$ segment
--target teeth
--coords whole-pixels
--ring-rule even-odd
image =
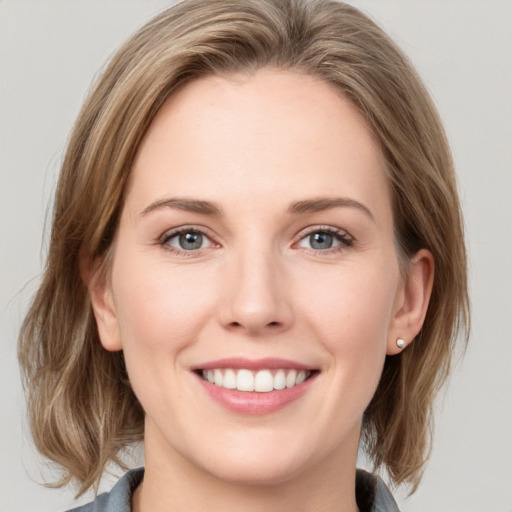
[[[278,370],[275,375],[274,378],[274,389],[281,390],[279,389],[284,389],[286,386],[286,375],[284,371],[285,370]]]
[[[240,391],[254,391],[254,377],[252,373],[248,370],[239,370],[237,376],[237,389]]]
[[[306,375],[305,371],[300,371],[297,376],[296,381],[296,385],[300,384],[305,381],[306,377]]]
[[[214,372],[214,381],[215,385],[220,386],[224,385],[223,384],[223,377],[222,373],[219,369],[215,369]]]
[[[274,388],[274,384],[273,377],[270,371],[266,370],[258,371],[255,377],[255,382],[254,387],[256,391],[261,392],[271,392]]]
[[[299,370],[301,371],[280,369],[273,371],[265,369],[255,372],[245,369],[236,370],[232,369],[214,369],[212,370],[203,370],[202,374],[203,379],[217,386],[229,389],[236,389],[240,391],[254,391],[263,393],[293,387],[302,383],[311,375],[310,371]]]
[[[234,371],[230,369],[229,369],[225,371],[222,386],[228,389],[236,389],[237,387],[237,379],[236,375]]]
[[[289,388],[293,387],[294,386],[296,382],[296,378],[297,374],[296,370],[292,370],[287,374],[286,379],[286,387]]]

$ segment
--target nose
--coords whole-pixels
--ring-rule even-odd
[[[276,334],[289,329],[293,321],[293,312],[290,297],[290,290],[283,263],[279,261],[279,257],[269,251],[257,250],[236,256],[235,261],[231,261],[223,279],[225,287],[225,298],[220,314],[220,320],[224,327],[230,330],[236,330],[252,336],[267,334]]]

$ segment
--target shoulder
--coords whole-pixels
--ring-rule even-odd
[[[109,492],[98,495],[93,502],[87,504],[67,511],[68,512],[131,512],[131,499],[134,491],[142,480],[144,473],[144,468],[139,468],[127,472],[114,486]]]
[[[377,476],[362,470],[358,469],[356,476],[356,494],[357,504],[361,512],[400,512],[396,503],[391,493],[383,481]]]

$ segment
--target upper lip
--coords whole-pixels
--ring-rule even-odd
[[[280,358],[262,358],[256,359],[242,358],[236,357],[238,358],[225,358],[206,362],[199,365],[195,365],[192,370],[231,369],[246,369],[251,370],[276,369],[316,370],[315,367],[297,362],[292,360]]]

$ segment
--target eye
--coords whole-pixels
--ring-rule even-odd
[[[332,249],[347,247],[352,245],[353,241],[346,232],[333,228],[316,228],[308,233],[299,240],[297,246],[302,248],[311,249],[315,251],[328,251]]]
[[[204,233],[196,229],[189,228],[185,228],[170,233],[165,236],[161,243],[165,246],[173,250],[180,252],[186,252],[197,251],[214,245],[211,239]]]

